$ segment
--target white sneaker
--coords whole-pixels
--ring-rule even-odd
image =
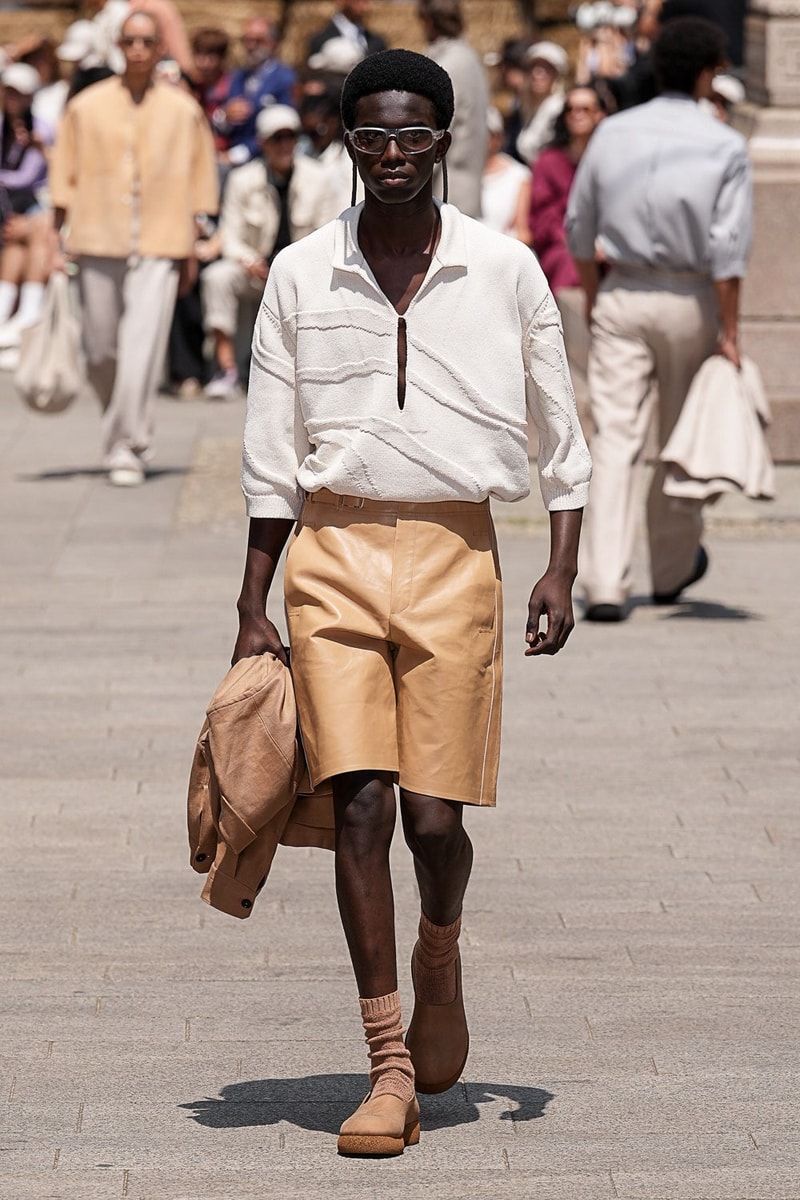
[[[143,484],[145,479],[145,474],[143,466],[134,466],[124,466],[114,467],[109,470],[108,479],[109,483],[113,486],[120,487],[134,487]]]
[[[236,367],[218,371],[204,389],[205,398],[216,400],[225,400],[235,397],[239,392],[239,378],[238,371]]]
[[[20,348],[22,332],[37,323],[38,318],[30,318],[24,319],[17,313],[0,326],[0,350]]]

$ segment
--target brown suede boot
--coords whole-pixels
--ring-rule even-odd
[[[419,1107],[415,1093],[413,1068],[408,1050],[404,1045],[399,993],[395,992],[387,996],[371,999],[360,999],[362,1018],[369,1050],[371,1091],[356,1111],[341,1127],[338,1142],[338,1153],[351,1156],[393,1156],[402,1154],[406,1145],[416,1145],[419,1140]]]
[[[435,926],[422,913],[419,926],[419,938],[414,948],[411,965],[415,994],[415,1007],[405,1041],[414,1066],[417,1092],[434,1095],[447,1090],[457,1082],[465,1066],[469,1048],[469,1036],[462,994],[460,953],[458,944],[461,922],[460,918],[450,926]]]

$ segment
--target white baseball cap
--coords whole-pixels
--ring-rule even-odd
[[[1,72],[0,81],[4,87],[10,88],[23,95],[32,96],[40,89],[42,81],[37,71],[27,63],[11,63]]]
[[[256,119],[256,134],[262,140],[266,140],[273,136],[280,131],[289,130],[297,133],[301,127],[300,119],[295,109],[287,105],[273,104],[261,109]]]
[[[59,59],[68,63],[86,65],[97,65],[91,61],[96,58],[98,65],[101,60],[100,49],[98,39],[98,29],[94,22],[86,20],[79,20],[69,25],[65,33],[63,42],[57,47],[56,52]]]
[[[531,45],[526,54],[527,61],[531,65],[537,61],[543,61],[552,66],[559,75],[563,76],[567,74],[569,67],[569,59],[565,50],[559,44],[549,41],[541,41]]]
[[[332,38],[325,42],[318,52],[310,56],[308,60],[308,67],[315,71],[328,71],[333,73],[347,75],[365,57],[364,50],[351,39],[341,36]]]

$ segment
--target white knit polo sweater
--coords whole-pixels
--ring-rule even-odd
[[[326,487],[335,493],[380,500],[434,502],[454,499],[479,502],[491,495],[510,502],[530,493],[526,414],[531,414],[539,434],[538,468],[543,499],[549,510],[584,507],[592,465],[579,423],[565,355],[559,313],[533,253],[518,242],[488,230],[450,205],[441,205],[441,239],[424,282],[402,319],[381,291],[357,244],[357,228],[362,205],[347,210],[336,220],[281,252],[271,269],[255,331],[244,440],[242,484],[250,517],[297,518],[306,492]],[[406,363],[406,386],[401,395],[398,379],[400,360]]]

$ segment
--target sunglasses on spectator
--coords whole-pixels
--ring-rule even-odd
[[[146,48],[150,49],[155,47],[158,43],[158,39],[154,36],[136,35],[124,35],[119,39],[121,47],[130,48],[140,43]]]
[[[599,111],[599,107],[596,105],[565,105],[563,112],[568,115],[574,113],[595,113]]]
[[[269,136],[268,140],[271,142],[283,142],[296,140],[297,134],[294,130],[280,130]]]
[[[359,152],[370,155],[378,155],[383,153],[390,139],[394,139],[402,152],[406,154],[422,153],[431,149],[444,135],[445,130],[432,130],[425,126],[397,127],[359,127],[351,131],[349,136],[353,147]]]

